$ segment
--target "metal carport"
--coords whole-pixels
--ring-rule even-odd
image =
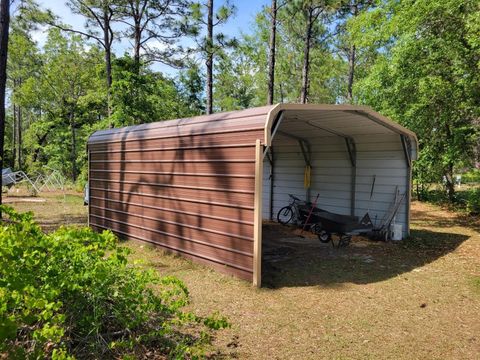
[[[279,104],[270,106],[192,118],[166,121],[93,133],[88,142],[90,199],[89,204],[89,224],[96,229],[110,229],[125,238],[133,238],[154,243],[166,249],[253,282],[258,287],[261,283],[261,258],[262,220],[271,218],[287,200],[286,194],[291,193],[304,197],[320,193],[320,207],[339,213],[361,215],[369,208],[372,215],[382,217],[396,189],[410,194],[411,164],[417,153],[417,140],[415,134],[366,107],[346,105]],[[409,194],[397,218],[408,234],[410,198]],[[311,187],[307,190],[303,187],[305,165],[311,166]],[[375,174],[377,183],[375,197],[368,203],[371,179]]]

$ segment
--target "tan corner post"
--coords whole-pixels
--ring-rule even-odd
[[[253,263],[253,285],[257,287],[261,287],[261,271],[262,249],[262,204],[263,170],[263,147],[260,140],[256,139],[255,158],[255,183],[254,206],[254,247],[253,256],[254,254]]]

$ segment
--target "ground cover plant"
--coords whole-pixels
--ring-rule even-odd
[[[208,351],[213,330],[228,326],[227,320],[217,315],[200,317],[181,309],[189,303],[189,292],[181,281],[171,276],[161,277],[152,271],[147,271],[131,265],[127,259],[130,249],[119,245],[116,237],[110,232],[95,233],[88,228],[74,228],[62,227],[46,235],[33,219],[32,213],[18,213],[11,208],[3,206],[2,211],[5,219],[0,230],[0,357],[15,358],[118,358],[127,356],[142,357],[147,353],[158,358],[196,358]]]
[[[419,193],[415,194],[417,198],[419,198],[423,201],[447,207],[455,211],[465,212],[466,213],[473,216],[478,216],[480,213],[480,184],[476,183],[472,184],[463,184],[458,186],[453,200],[449,199],[447,194],[442,186],[438,184],[436,184],[423,188],[420,194]]]

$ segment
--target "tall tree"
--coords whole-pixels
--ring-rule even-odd
[[[303,54],[302,77],[302,83],[300,95],[300,103],[307,103],[309,99],[310,77],[310,57],[312,48],[319,42],[323,41],[328,37],[328,33],[323,23],[319,24],[320,20],[325,20],[329,10],[331,9],[333,2],[328,0],[298,0],[291,3],[290,2],[289,11],[293,21],[298,21],[298,15],[302,17],[301,21],[304,25],[303,33],[301,37],[303,41]]]
[[[17,99],[24,109],[35,112],[36,121],[32,122],[25,132],[25,147],[28,155],[26,159],[28,165],[31,170],[41,170],[42,164],[58,169],[75,181],[80,173],[84,163],[84,152],[79,150],[85,145],[86,133],[90,133],[85,127],[105,117],[105,89],[103,76],[102,51],[99,47],[89,46],[79,35],[71,34],[63,37],[59,29],[50,29],[41,57],[42,63],[37,76],[26,79],[18,90]]]
[[[112,46],[114,39],[113,23],[118,15],[117,7],[119,0],[69,0],[67,4],[74,13],[84,16],[86,20],[85,26],[86,30],[84,31],[66,26],[57,22],[50,21],[50,24],[64,31],[73,32],[94,40],[104,49],[105,69],[107,92],[107,103],[108,115],[111,115],[110,94],[110,90],[112,83]]]
[[[254,79],[251,74],[255,71],[247,55],[247,51],[240,45],[232,51],[220,55],[215,66],[215,90],[214,94],[215,100],[215,107],[222,111],[228,111],[248,108],[255,105],[255,92]]]
[[[356,67],[358,60],[358,49],[356,44],[348,35],[347,26],[350,19],[353,21],[363,12],[370,10],[375,4],[375,0],[343,0],[338,11],[339,19],[339,23],[337,27],[337,46],[345,53],[348,64],[347,82],[346,91],[346,100],[350,103],[354,102],[353,93],[353,83],[354,85]]]
[[[134,58],[126,56],[114,60],[114,80],[112,88],[114,111],[112,115],[112,120],[116,126],[124,126],[182,117],[190,115],[186,102],[172,80],[167,78],[160,73],[153,71],[140,63],[140,69]]]
[[[4,148],[5,126],[5,116],[6,112],[5,105],[5,95],[7,75],[7,67],[8,45],[9,33],[10,11],[10,0],[1,0],[0,3],[0,169],[3,169],[4,159]],[[0,190],[0,204],[2,204],[2,193]],[[1,218],[1,211],[0,216]]]
[[[215,55],[219,53],[223,48],[235,45],[235,39],[231,41],[222,33],[218,33],[214,36],[214,28],[224,23],[233,15],[235,8],[227,2],[218,8],[216,12],[214,10],[214,4],[213,0],[207,0],[206,3],[194,3],[193,10],[192,16],[198,28],[192,28],[192,34],[198,38],[200,33],[200,25],[206,26],[206,36],[201,36],[199,44],[199,48],[205,58],[206,72],[206,113],[209,114],[213,113],[213,81],[214,59]]]
[[[23,169],[23,154],[22,150],[23,144],[22,137],[25,126],[24,122],[25,118],[28,114],[23,109],[18,97],[18,91],[21,87],[23,82],[32,76],[38,70],[39,56],[35,44],[29,35],[30,27],[25,28],[17,19],[22,14],[17,14],[12,19],[9,43],[10,43],[10,49],[8,59],[8,85],[10,89],[10,100],[13,110],[12,163],[12,167],[19,169]]]
[[[210,115],[213,111],[213,53],[214,55],[213,48],[213,0],[208,0],[206,5],[207,7],[207,48],[206,61],[207,79],[206,88],[207,96],[206,113]]]
[[[265,7],[256,17],[254,23],[250,24],[251,34],[243,34],[238,45],[234,50],[229,52],[229,59],[220,59],[219,66],[215,68],[216,79],[215,104],[230,109],[237,109],[247,104],[251,106],[260,106],[267,103],[269,71],[268,67],[271,27],[270,7]],[[274,92],[274,102],[298,102],[301,89],[301,77],[303,62],[303,51],[304,43],[301,38],[304,28],[302,17],[293,18],[289,8],[277,2],[277,31]],[[311,49],[310,70],[310,102],[333,103],[344,95],[345,65],[342,59],[332,52],[329,41],[317,41]],[[321,35],[320,40],[325,36],[318,21],[314,32]],[[229,82],[233,83],[231,87],[226,86]]]
[[[271,21],[270,33],[269,46],[268,74],[268,87],[267,104],[269,105],[273,104],[274,98],[275,71],[275,61],[276,39],[277,15],[277,0],[272,0],[270,11]]]
[[[126,34],[133,42],[133,49],[134,59],[137,64],[139,63],[143,52],[147,61],[157,61],[172,66],[177,67],[181,66],[184,49],[178,45],[178,40],[187,33],[188,29],[185,19],[190,13],[191,0],[124,0],[123,5],[119,8],[122,16],[122,18],[118,20],[127,26]]]

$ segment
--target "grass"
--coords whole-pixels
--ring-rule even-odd
[[[4,195],[4,203],[13,207],[17,210],[22,212],[31,211],[35,214],[36,219],[46,231],[50,231],[56,228],[60,225],[87,225],[87,207],[83,205],[83,198],[81,194],[73,191],[56,191],[54,192],[44,192],[39,196],[33,197],[26,194],[13,194]]]
[[[255,289],[248,283],[214,271],[177,256],[169,255],[158,248],[136,241],[126,241],[125,244],[134,250],[133,260],[145,267],[153,268],[164,275],[176,275],[188,285],[192,299],[191,310],[202,316],[217,311],[229,318],[233,328],[220,331],[215,341],[218,357],[246,359],[377,359],[477,359],[480,352],[480,218],[466,217],[429,204],[415,202],[412,207],[412,238],[400,243],[382,243],[355,239],[348,248],[336,249],[313,238],[307,237],[303,239],[281,228],[266,228],[271,240],[277,240],[273,251],[266,246],[268,264],[264,264],[264,289]],[[14,207],[20,210],[33,210],[47,229],[64,222],[77,223],[85,222],[85,212],[80,195],[65,196],[58,194],[47,195],[44,203],[13,202]]]

